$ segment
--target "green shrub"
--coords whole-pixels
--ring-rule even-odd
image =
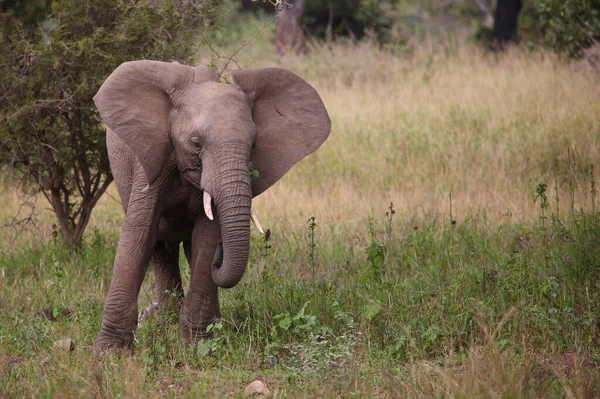
[[[51,204],[58,220],[63,237],[69,245],[79,246],[92,209],[111,181],[105,142],[105,130],[93,103],[93,97],[106,77],[122,62],[140,59],[191,62],[199,44],[196,37],[217,20],[220,1],[182,0],[100,0],[96,1],[56,0],[51,3],[45,17],[28,17],[18,4],[0,9],[0,139],[0,168],[10,170],[13,177],[34,193],[41,191]]]
[[[523,3],[523,9],[519,18],[519,34],[528,44],[536,44],[550,48],[559,53],[563,53],[576,58],[584,56],[586,50],[600,41],[600,2],[592,0],[569,0],[565,1],[553,0],[536,0]]]
[[[600,2],[593,0],[568,0],[564,1],[554,0],[537,0],[536,5],[536,10],[539,15],[539,25],[542,43],[559,52],[563,52],[573,57],[582,56],[583,50],[597,43],[600,38]]]

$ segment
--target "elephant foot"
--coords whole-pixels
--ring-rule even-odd
[[[103,330],[101,330],[92,347],[92,351],[94,354],[111,353],[120,355],[129,353],[132,354],[134,350],[134,343],[133,332],[127,337],[117,335],[109,334]]]
[[[200,340],[211,339],[214,337],[213,331],[207,331],[208,326],[212,324],[218,320],[216,318],[204,323],[190,323],[182,314],[180,317],[180,332],[183,339],[186,343],[194,347]]]

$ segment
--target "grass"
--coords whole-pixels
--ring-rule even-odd
[[[320,150],[306,159],[254,203],[265,227],[272,231],[269,240],[254,234],[248,273],[238,287],[221,292],[223,319],[214,326],[215,340],[203,342],[195,352],[182,344],[172,315],[153,315],[138,332],[135,356],[93,358],[88,351],[100,327],[103,302],[107,292],[122,213],[113,187],[97,207],[82,251],[71,255],[52,239],[52,217],[39,199],[36,228],[29,228],[17,237],[14,229],[0,229],[0,240],[8,244],[0,259],[0,397],[239,397],[248,383],[258,378],[266,382],[274,397],[428,397],[475,398],[551,397],[592,398],[600,380],[594,361],[600,360],[599,327],[600,220],[590,167],[600,158],[600,76],[584,64],[560,60],[552,54],[515,49],[501,55],[488,54],[470,45],[449,45],[397,54],[382,52],[370,42],[314,44],[308,54],[277,58],[266,44],[272,30],[255,21],[258,40],[237,53],[240,66],[282,66],[302,75],[315,86],[325,102],[333,122],[332,135]],[[1,216],[7,223],[18,211],[21,198],[6,186],[0,195],[4,206]],[[139,297],[141,307],[154,301],[153,276],[149,272]],[[52,350],[52,342],[69,337],[76,343],[74,353]],[[37,313],[43,309],[57,320],[52,322]]]
[[[554,362],[557,356],[576,353],[581,364],[598,358],[598,274],[600,218],[578,213],[574,225],[565,228],[558,221],[492,228],[477,218],[454,225],[434,218],[415,227],[408,221],[393,221],[386,235],[386,216],[372,220],[373,237],[362,231],[339,234],[315,227],[315,261],[311,266],[308,227],[284,239],[273,239],[271,255],[262,257],[260,237],[254,237],[250,270],[240,286],[222,293],[223,319],[214,327],[216,339],[202,343],[196,353],[182,345],[171,315],[154,315],[138,332],[136,354],[132,357],[95,359],[87,352],[100,325],[103,299],[110,279],[114,243],[97,234],[79,255],[68,255],[51,243],[0,258],[4,270],[0,335],[3,394],[10,397],[71,396],[133,397],[240,395],[245,384],[260,377],[281,397],[375,396],[380,397],[557,397],[573,391],[573,397],[589,397],[600,377],[599,371],[574,368],[567,377]],[[72,337],[78,348],[71,354],[51,350],[53,341]],[[41,308],[69,309],[69,315],[56,312],[57,320],[52,322],[36,314]],[[140,301],[143,306],[153,300],[151,273],[143,289]],[[377,245],[385,247],[385,256],[379,264],[365,249]],[[356,240],[357,251],[350,243]]]

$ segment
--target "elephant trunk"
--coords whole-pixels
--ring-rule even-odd
[[[235,286],[242,278],[246,269],[249,255],[250,239],[250,221],[252,196],[247,161],[240,161],[233,168],[230,161],[222,172],[218,181],[222,182],[215,195],[215,200],[221,228],[222,242],[222,259],[218,252],[212,266],[212,277],[215,284],[220,287],[227,288]]]

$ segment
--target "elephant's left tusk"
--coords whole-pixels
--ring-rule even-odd
[[[262,228],[257,215],[253,208],[251,208],[251,219],[254,224],[261,234],[264,234],[263,228]]]
[[[215,219],[214,218],[212,211],[212,199],[210,195],[207,191],[204,191],[203,199],[204,209],[206,216],[211,220]]]

